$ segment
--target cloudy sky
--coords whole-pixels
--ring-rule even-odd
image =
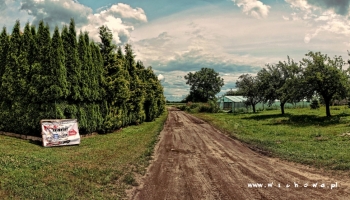
[[[69,22],[70,18],[74,18],[77,26],[81,30],[90,32],[90,37],[99,42],[97,31],[99,26],[106,25],[113,31],[115,43],[119,45],[132,44],[137,59],[143,61],[146,66],[151,66],[162,82],[167,100],[180,100],[189,92],[189,88],[185,83],[184,76],[189,72],[197,71],[204,67],[214,68],[224,79],[225,85],[222,89],[221,94],[235,87],[235,82],[240,75],[246,73],[255,74],[268,63],[273,63],[286,60],[288,55],[296,61],[300,61],[308,51],[320,51],[330,56],[341,55],[344,59],[348,60],[347,50],[350,50],[350,35],[349,10],[350,0],[189,0],[78,0],[0,0],[0,26],[6,26],[10,33],[15,20],[19,19],[23,27],[26,22],[36,24],[43,19],[53,28]]]

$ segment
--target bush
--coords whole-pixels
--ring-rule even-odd
[[[198,107],[199,107],[201,106],[197,103],[194,103],[189,106],[191,108],[189,109],[194,109]]]
[[[210,106],[207,104],[202,104],[201,106],[200,104],[199,111],[200,112],[210,112]]]
[[[189,111],[190,109],[191,108],[185,105],[180,105],[182,106],[178,106],[177,108],[183,111]]]
[[[310,105],[310,108],[313,109],[318,109],[320,107],[319,103],[317,99],[313,99]]]
[[[218,105],[215,101],[216,100],[209,100],[211,101],[207,101],[209,102],[205,104],[201,104],[199,107],[198,111],[201,112],[216,113],[220,110],[219,106]]]

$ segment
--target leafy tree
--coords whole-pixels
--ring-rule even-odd
[[[268,64],[265,68],[258,72],[258,78],[261,82],[261,91],[265,102],[268,102],[270,106],[276,99],[280,100],[281,113],[284,114],[284,107],[285,103],[290,102],[297,102],[303,99],[304,95],[302,81],[302,70],[300,66],[295,62],[288,57],[288,61],[280,62],[276,65],[272,65]]]
[[[304,74],[306,82],[305,88],[306,87],[310,88],[310,92],[317,92],[321,96],[322,96],[325,103],[326,109],[326,116],[329,117],[331,116],[330,109],[330,103],[333,97],[337,95],[342,98],[345,98],[348,91],[348,86],[349,84],[347,75],[345,70],[343,70],[344,62],[341,56],[335,56],[333,60],[328,56],[319,52],[314,52],[310,51],[310,52],[306,54],[307,58],[304,58],[301,63],[304,68]]]
[[[224,84],[224,80],[219,76],[219,73],[215,72],[214,69],[208,68],[201,68],[201,70],[194,73],[191,72],[187,74],[184,78],[188,81],[185,83],[191,86],[190,91],[189,97],[187,100],[193,101],[197,101],[206,102],[212,99],[215,99],[215,95],[220,92],[221,88]]]
[[[254,113],[256,112],[255,105],[263,101],[263,96],[261,92],[261,83],[257,76],[255,77],[252,76],[248,74],[244,74],[240,76],[236,83],[236,87],[238,88],[238,92],[239,92],[244,95],[243,96],[247,98],[246,103],[247,105],[251,105]]]
[[[225,96],[242,96],[243,94],[238,91],[237,91],[229,90],[231,91],[227,91],[225,94]]]

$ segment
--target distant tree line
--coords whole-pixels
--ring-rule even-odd
[[[267,103],[270,105],[276,100],[280,100],[281,113],[284,114],[284,105],[287,103],[293,103],[298,102],[304,99],[311,99],[319,96],[326,106],[326,115],[331,117],[330,108],[331,100],[346,98],[349,94],[349,69],[343,69],[345,63],[341,56],[335,56],[333,59],[326,55],[319,52],[315,52],[309,51],[299,64],[288,57],[287,61],[281,61],[276,64],[267,64],[266,67],[259,71],[256,77],[248,74],[242,74],[236,82],[237,92],[247,98],[247,103],[252,106],[254,113],[255,111],[255,105],[260,102]]]
[[[147,121],[152,121],[164,111],[165,101],[162,87],[151,67],[146,68],[141,61],[136,61],[132,48],[128,43],[124,48],[118,47],[112,43],[113,35],[106,25],[99,28],[101,42],[97,43],[91,41],[87,32],[81,32],[77,35],[73,18],[68,25],[63,26],[61,33],[57,25],[51,35],[49,25],[41,21],[38,28],[27,23],[22,33],[20,29],[20,22],[17,20],[10,35],[4,27],[0,35],[0,130],[24,134],[40,135],[40,119],[58,119],[73,118],[78,119],[80,131],[82,134],[96,131],[104,133],[132,124],[137,124]]]

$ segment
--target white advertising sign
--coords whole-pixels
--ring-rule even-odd
[[[75,145],[80,144],[80,138],[77,119],[46,119],[41,121],[42,136],[43,142],[43,146],[46,147],[58,146]]]

